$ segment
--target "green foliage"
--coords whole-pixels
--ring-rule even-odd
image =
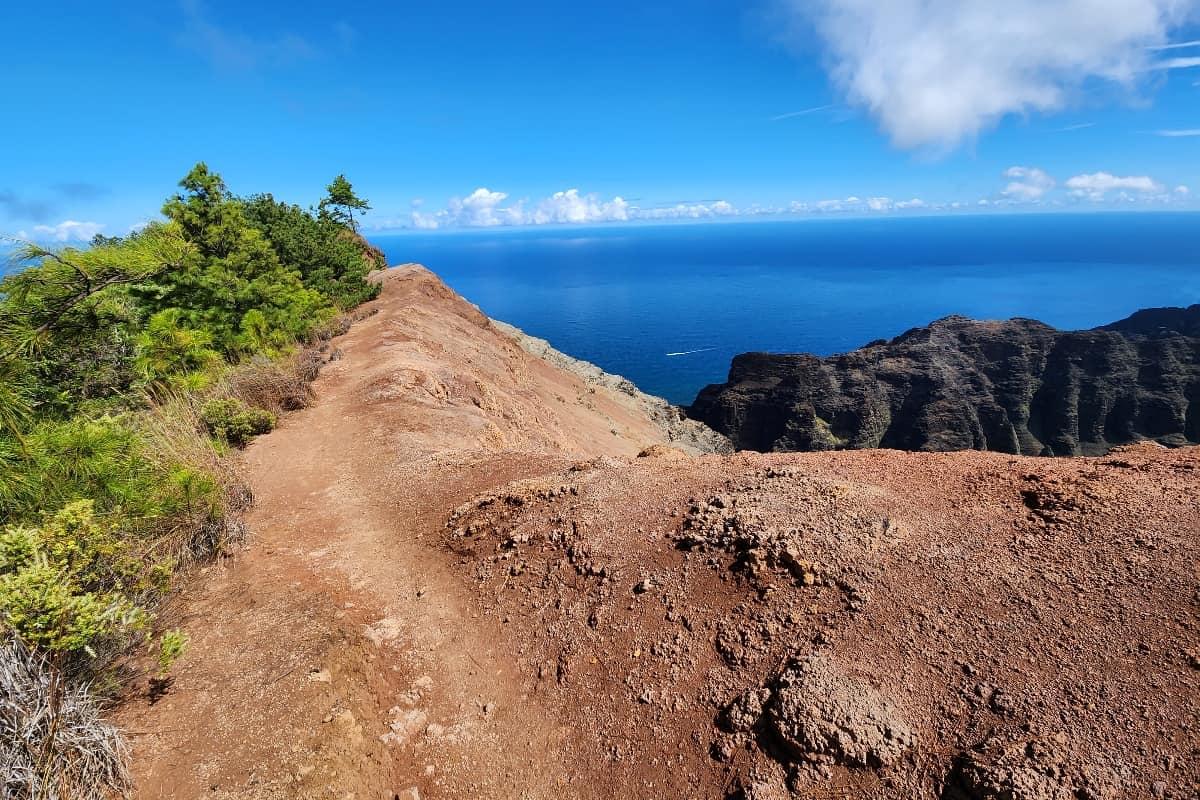
[[[84,500],[68,504],[37,528],[7,527],[0,539],[0,618],[28,644],[53,652],[69,654],[84,651],[93,656],[102,643],[111,637],[143,631],[148,621],[147,611],[131,598],[150,589],[153,572],[133,551],[129,541],[96,517],[92,501]]]
[[[163,591],[179,559],[210,552],[223,527],[227,479],[219,454],[273,428],[275,415],[233,399],[204,400],[234,375],[245,383],[252,366],[292,352],[296,343],[325,328],[338,312],[375,296],[377,289],[365,276],[383,257],[354,232],[355,212],[369,208],[340,175],[315,214],[261,195],[242,200],[231,194],[220,177],[200,162],[187,174],[162,208],[166,219],[125,237],[95,237],[88,248],[53,249],[23,244],[14,257],[25,267],[0,281],[0,638],[8,627],[35,649],[82,658],[145,628],[157,593]],[[257,387],[282,409],[303,405],[307,396],[290,381],[273,379]],[[187,643],[181,633],[170,632],[159,643],[164,670]]]
[[[320,201],[319,208],[322,215],[356,232],[357,228],[354,218],[354,211],[365,211],[370,209],[368,202],[355,194],[351,184],[343,174],[339,174],[327,187],[327,196]]]
[[[18,249],[17,259],[39,262],[0,281],[0,374],[8,388],[0,391],[0,427],[10,431],[19,426],[19,418],[34,408],[66,414],[82,402],[115,396],[128,390],[133,381],[134,340],[140,321],[140,307],[130,295],[130,289],[182,264],[191,249],[176,225],[153,225],[136,235],[112,244],[110,239],[88,250],[67,249],[59,253],[31,244]]]
[[[80,417],[63,421],[45,420],[27,432],[25,454],[0,481],[18,481],[5,492],[10,498],[4,509],[12,518],[29,519],[45,507],[54,507],[83,498],[93,498],[102,509],[110,510],[126,506],[143,507],[155,486],[154,476],[150,474],[142,457],[135,433],[119,420],[111,417],[89,419]]]
[[[208,401],[202,408],[201,417],[208,431],[213,435],[237,447],[244,446],[255,436],[270,432],[274,428],[276,420],[274,415],[267,411],[250,407],[241,401],[231,398],[224,398]]]
[[[189,642],[189,637],[177,628],[164,633],[160,640],[157,660],[159,677],[165,677],[175,662],[185,651]]]
[[[374,266],[378,257],[365,243],[327,215],[313,216],[295,205],[278,202],[269,194],[252,196],[244,202],[246,216],[254,226],[264,233],[281,261],[298,269],[305,285],[320,292],[341,309],[347,309],[374,298],[378,292],[378,285],[366,282],[366,275]]]
[[[221,180],[200,163],[180,183],[185,191],[173,197],[163,206],[163,213],[178,226],[193,249],[178,268],[159,274],[153,283],[138,290],[151,313],[174,308],[178,313],[175,321],[183,327],[209,331],[215,348],[227,356],[280,350],[334,314],[333,304],[318,291],[305,286],[296,267],[283,264],[263,233],[248,222],[242,203],[230,195]]]
[[[211,348],[212,334],[206,330],[186,327],[182,321],[183,311],[172,307],[152,315],[135,341],[137,346],[134,368],[141,381],[154,392],[159,393],[166,389],[177,388],[187,385],[187,377],[198,373],[202,375],[222,362],[221,355]]]

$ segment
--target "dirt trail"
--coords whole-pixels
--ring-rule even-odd
[[[130,702],[119,720],[133,736],[140,798],[720,798],[750,800],[827,797],[945,800],[1099,800],[1200,798],[1200,449],[1137,445],[1098,458],[1036,459],[985,453],[855,452],[692,456],[662,443],[680,432],[619,380],[597,376],[497,327],[420,267],[388,271],[376,312],[335,343],[345,357],[328,365],[316,384],[319,401],[246,450],[246,471],[257,496],[247,550],[199,575],[182,595],[182,623],[194,642],[177,666],[177,683],[159,703]]]
[[[511,662],[497,648],[501,623],[482,614],[438,546],[448,512],[485,489],[561,467],[580,455],[629,455],[664,437],[622,394],[588,384],[530,355],[420,267],[391,270],[375,312],[334,343],[343,357],[327,366],[315,386],[319,399],[245,452],[246,476],[256,495],[246,552],[204,571],[185,594],[182,624],[193,640],[170,693],[157,704],[131,703],[119,721],[133,733],[139,797],[417,797],[522,797],[563,797],[562,778],[575,772],[556,762],[559,741],[567,732],[526,698]]]

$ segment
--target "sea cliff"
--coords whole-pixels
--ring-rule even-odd
[[[933,451],[976,449],[1028,455],[1096,455],[1115,446],[1148,439],[1172,447],[1200,441],[1200,304],[1185,308],[1147,309],[1118,322],[1088,331],[1060,331],[1035,320],[977,321],[955,315],[848,353],[824,358],[811,355],[748,353],[734,357],[727,382],[702,389],[688,413],[731,438],[738,448],[762,451],[798,451],[875,448]]]

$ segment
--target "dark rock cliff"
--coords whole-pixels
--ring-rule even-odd
[[[1111,325],[1084,331],[1059,331],[1035,320],[977,321],[955,315],[842,355],[827,357],[749,353],[734,357],[727,383],[705,387],[688,413],[731,438],[738,449],[792,451],[879,447],[930,451],[981,449],[1030,455],[1098,455],[1115,445],[1149,438],[1171,447],[1200,442],[1200,304],[1185,308],[1147,309]]]

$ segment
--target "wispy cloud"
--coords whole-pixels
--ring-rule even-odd
[[[36,225],[29,231],[18,231],[17,238],[40,241],[50,241],[63,243],[70,242],[88,242],[107,227],[101,223],[86,221],[65,220],[55,225]]]
[[[1187,49],[1200,47],[1200,40],[1187,41],[1175,43],[1171,43],[1148,47],[1147,50],[1153,52],[1157,52],[1181,49]]]
[[[354,44],[358,37],[358,32],[354,27],[344,20],[339,20],[333,24],[333,32],[339,44],[344,48],[349,48]]]
[[[984,0],[777,0],[795,13],[798,44],[807,49],[808,31],[814,27],[826,50],[833,80],[851,103],[867,110],[897,146],[945,151],[973,139],[1010,114],[1053,113],[1068,107],[1096,80],[1133,88],[1152,71],[1154,56],[1145,46],[1165,45],[1198,4],[1197,0],[1012,0],[1002,3]],[[1200,59],[1183,58],[1164,61],[1172,68],[1200,65]]]
[[[770,118],[770,121],[775,122],[797,117],[806,116],[833,109],[837,106],[829,104],[781,114]]]
[[[207,7],[199,0],[181,0],[180,5],[184,15],[184,28],[179,38],[182,45],[199,53],[218,69],[238,72],[251,71],[261,67],[278,67],[313,58],[319,52],[307,39],[292,33],[283,33],[255,36],[221,25],[210,17]]]
[[[1070,125],[1055,129],[1054,132],[1059,133],[1070,132],[1095,127],[1096,123],[1094,122],[1088,122],[1084,123],[1081,123]]]
[[[1154,134],[1161,137],[1173,138],[1192,137],[1196,137],[1200,136],[1200,129],[1166,129],[1154,131]]]
[[[48,202],[20,195],[10,190],[0,190],[0,208],[7,217],[18,220],[28,220],[40,222],[46,219],[53,211],[53,206]]]
[[[1200,57],[1179,57],[1165,60],[1157,63],[1155,66],[1160,69],[1170,70],[1177,69],[1185,69],[1189,68],[1200,67]]]
[[[110,191],[108,187],[88,182],[76,181],[78,182],[64,182],[55,184],[53,188],[59,195],[72,200],[93,200],[107,195]]]

